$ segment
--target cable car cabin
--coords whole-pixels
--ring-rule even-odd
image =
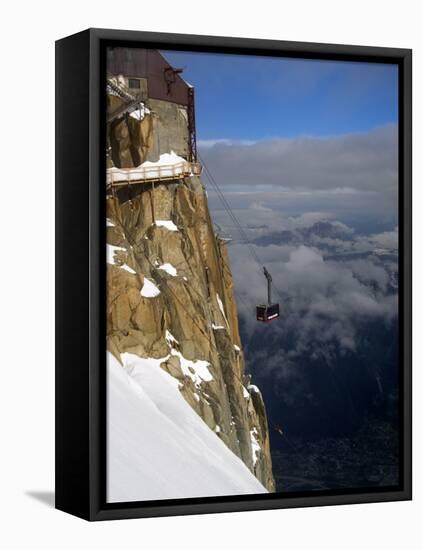
[[[269,322],[274,320],[280,317],[279,304],[264,305],[256,305],[256,315],[257,321],[264,322]]]
[[[269,322],[274,320],[280,317],[279,308],[279,303],[272,304],[271,295],[271,290],[272,278],[270,274],[267,269],[263,267],[264,274],[267,280],[267,304],[256,305],[256,313],[257,321],[264,322]]]

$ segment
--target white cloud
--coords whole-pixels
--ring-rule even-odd
[[[229,146],[236,145],[241,145],[245,146],[252,145],[256,144],[257,142],[253,140],[238,140],[226,138],[221,138],[217,139],[201,139],[197,140],[198,147],[203,148],[208,148],[220,145],[225,145]]]

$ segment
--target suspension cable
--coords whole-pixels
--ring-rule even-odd
[[[263,263],[260,259],[255,249],[240,223],[233,211],[214,177],[213,176],[201,155],[198,152],[198,156],[209,181],[213,186],[224,208],[239,231],[243,238],[252,258],[257,264],[261,270],[263,267]],[[282,294],[273,281],[272,285],[281,300],[284,300]]]

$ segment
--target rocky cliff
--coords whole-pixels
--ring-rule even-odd
[[[226,242],[215,235],[208,207],[206,193],[199,177],[190,176],[173,183],[163,183],[159,185],[143,184],[130,193],[130,200],[122,200],[122,196],[111,195],[107,196],[107,256],[108,268],[107,327],[108,349],[119,360],[122,353],[127,352],[142,357],[159,359],[161,367],[177,380],[183,397],[209,427],[246,465],[269,491],[274,491],[266,412],[261,394],[244,373],[244,361],[238,327],[237,313]],[[143,121],[130,120],[127,128],[117,124],[109,138],[115,159],[124,158],[126,167],[143,156],[142,149],[152,137],[147,116]]]

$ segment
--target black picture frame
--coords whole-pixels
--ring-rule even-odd
[[[56,508],[88,520],[99,520],[208,513],[405,500],[412,499],[412,442],[411,349],[411,201],[412,153],[412,52],[408,49],[340,45],[99,29],[89,29],[56,42]],[[399,297],[401,375],[400,384],[401,420],[401,471],[399,487],[369,490],[323,491],[316,494],[282,495],[278,494],[151,501],[108,505],[105,500],[105,277],[105,159],[104,155],[105,81],[105,48],[109,45],[149,47],[154,48],[316,59],[393,63],[399,66],[399,263],[400,282]]]

